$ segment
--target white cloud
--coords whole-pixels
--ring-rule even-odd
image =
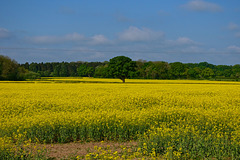
[[[222,8],[218,5],[214,3],[207,2],[202,0],[193,0],[191,1],[186,4],[181,6],[182,8],[192,11],[202,11],[217,12],[222,11]]]
[[[149,29],[145,28],[140,28],[142,29],[132,26],[131,25],[128,29],[119,34],[119,39],[125,41],[150,41],[160,39],[164,37],[164,33],[159,31],[153,31]]]
[[[109,43],[109,40],[103,35],[96,35],[92,37],[91,38],[91,42],[89,43],[93,44],[97,44],[95,45],[100,44],[104,44]]]
[[[228,26],[228,29],[231,30],[235,30],[239,29],[239,26],[238,25],[234,23],[230,23]]]
[[[10,31],[4,28],[0,28],[0,39],[7,38],[9,38],[11,35]]]
[[[231,46],[230,46],[227,48],[231,51],[235,52],[240,53],[240,47],[233,45]]]
[[[95,35],[92,37],[86,37],[82,35],[75,32],[74,33],[68,34],[61,36],[38,36],[25,38],[29,41],[36,44],[58,44],[72,42],[76,42],[74,43],[81,42],[82,44],[86,44],[97,45],[110,43],[110,41],[103,35]]]
[[[34,43],[39,44],[53,44],[60,43],[71,42],[75,42],[80,41],[84,39],[84,36],[77,33],[73,33],[71,34],[67,34],[63,36],[41,36],[29,37],[26,39]]]
[[[200,44],[201,43],[196,42],[193,40],[187,37],[179,37],[178,39],[174,40],[166,40],[166,42],[167,46],[172,47],[184,47],[189,46],[187,47],[191,46],[194,47]]]

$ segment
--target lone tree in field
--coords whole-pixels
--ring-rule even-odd
[[[117,78],[121,79],[123,83],[125,83],[125,79],[129,77],[131,73],[135,72],[136,63],[129,58],[130,57],[120,56],[116,56],[118,57],[113,57],[115,58],[110,59],[109,64],[109,74],[114,77]]]

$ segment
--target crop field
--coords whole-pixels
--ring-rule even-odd
[[[128,80],[124,83],[117,79],[69,78],[47,78],[36,81],[18,82],[0,82],[0,156],[9,158],[18,156],[25,159],[32,154],[36,154],[34,150],[27,153],[21,145],[30,146],[39,143],[53,144],[57,143],[80,142],[91,142],[112,141],[116,142],[137,141],[139,146],[133,154],[132,158],[140,156],[154,158],[161,157],[167,159],[205,159],[209,158],[224,159],[240,159],[240,82],[234,82],[206,81],[174,80]],[[92,153],[92,157],[87,154],[86,159],[97,159],[96,156],[100,156],[100,153]],[[107,158],[112,159],[125,159],[117,154],[112,154]],[[18,155],[20,149],[22,154]],[[13,145],[21,147],[12,147]]]

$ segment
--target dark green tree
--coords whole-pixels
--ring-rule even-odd
[[[133,72],[135,72],[136,64],[136,62],[132,61],[133,60],[128,57],[122,56],[119,56],[115,57],[111,59],[110,58],[108,69],[109,67],[109,74],[114,77],[117,78],[121,79],[123,83],[125,83],[125,79],[129,77],[132,73]]]
[[[39,79],[41,77],[39,73],[35,73],[35,72],[30,71],[26,73],[25,72],[24,78],[27,79],[34,80],[35,79]]]
[[[236,78],[236,80],[239,80],[240,76],[240,64],[236,64],[238,65],[234,65],[232,68],[234,78]]]
[[[54,64],[52,76],[55,77],[59,77],[60,75],[59,74],[61,67],[61,65],[59,63],[55,65]]]
[[[29,67],[29,70],[37,73],[38,71],[42,71],[40,69],[40,65],[36,63],[31,63]]]
[[[170,69],[169,71],[171,80],[172,79],[184,79],[186,74],[185,75],[186,68],[185,64],[184,64],[180,62],[173,62],[175,63],[170,63]]]
[[[19,67],[18,63],[14,60],[10,59],[9,57],[0,55],[0,80],[17,80],[18,68]]]
[[[83,65],[80,65],[77,69],[78,74],[80,77],[84,77],[87,76],[87,68],[86,64],[81,64]]]
[[[24,68],[25,67],[19,65],[16,61],[6,56],[4,56],[0,55],[0,80],[25,80],[25,74],[29,73],[28,72],[28,70]]]
[[[153,73],[152,74],[153,66],[153,62],[149,61],[149,62],[144,63],[143,67],[145,74],[144,78],[148,79],[152,79]]]
[[[215,74],[214,73],[212,69],[210,68],[205,68],[202,72],[201,74],[203,78],[204,77],[206,79],[210,79],[214,77]]]
[[[61,77],[67,77],[68,75],[68,71],[67,67],[68,63],[62,62],[60,66],[59,75]]]
[[[186,70],[187,79],[196,79],[198,74],[195,69],[191,68]]]
[[[23,67],[21,65],[19,68],[18,66],[17,73],[17,80],[25,80],[26,78],[26,74],[30,72],[29,71]]]
[[[94,73],[94,68],[92,67],[88,67],[86,70],[86,75],[87,73],[88,77],[93,77]]]
[[[68,72],[70,77],[76,77],[77,75],[77,64],[79,63],[70,62],[68,66]]]
[[[207,68],[214,69],[215,67],[216,66],[207,62],[200,62],[198,65],[199,68],[203,70],[203,69]]]
[[[147,62],[145,60],[139,59],[140,60],[136,61],[136,67],[137,65],[136,69],[136,73],[135,71],[137,78],[145,78],[146,76],[146,72],[145,71],[144,64]]]
[[[167,62],[157,61],[158,62],[154,62],[154,67],[157,73],[157,77],[155,78],[162,79],[167,79],[168,77],[168,72],[170,68],[169,64]]]
[[[106,65],[97,66],[95,70],[94,77],[103,78],[109,78],[110,76],[109,75],[108,64],[104,64]]]

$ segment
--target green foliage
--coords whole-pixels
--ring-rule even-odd
[[[170,66],[171,66],[170,69],[169,73],[170,75],[170,79],[184,79],[185,77],[186,65],[182,64],[184,63],[178,62],[173,62],[175,63],[171,63]]]
[[[8,137],[0,137],[0,154],[1,160],[27,160],[38,159],[47,160],[47,152],[46,148],[38,146],[38,143],[33,144],[31,140],[31,139],[26,140],[25,134],[17,133],[15,133],[13,134],[14,138]]]
[[[146,74],[146,78],[151,79],[167,79],[169,75],[168,76],[168,72],[170,68],[169,64],[167,62],[155,61],[157,62],[152,62],[147,64],[145,70]]]
[[[209,69],[214,69],[215,67],[216,66],[207,62],[201,62],[196,66],[199,67],[200,69],[211,68]]]
[[[95,70],[94,77],[103,78],[110,78],[109,71],[107,63],[106,65],[97,66]]]
[[[22,69],[19,69],[19,64],[16,63],[16,61],[12,60],[8,57],[0,56],[0,80],[24,80],[24,74],[28,72],[28,70],[37,73],[42,77],[74,77],[78,76],[85,77],[108,78],[121,78],[124,82],[125,78],[150,79],[204,79],[227,80],[240,80],[240,63],[233,66],[229,65],[214,65],[207,62],[193,63],[186,63],[186,64],[179,62],[169,63],[161,61],[147,61],[143,60],[133,61],[129,58],[124,56],[120,56],[112,58],[109,62],[84,62],[80,61],[76,62],[67,62],[35,63],[28,64],[30,63],[21,64]]]
[[[205,68],[202,72],[201,74],[203,78],[204,77],[206,79],[210,79],[214,77],[215,74],[214,73],[212,69],[210,68]]]
[[[18,66],[17,62],[15,60],[11,60],[9,57],[0,55],[0,80],[17,80]]]
[[[86,75],[86,71],[87,67],[86,65],[82,65],[78,68],[77,69],[78,75],[82,77]]]
[[[94,73],[94,68],[92,67],[88,67],[86,64],[82,64],[81,66],[77,68],[78,75],[82,77],[93,77]]]
[[[126,78],[127,78],[133,73],[131,72],[135,72],[136,63],[132,61],[129,57],[122,56],[119,56],[115,57],[111,59],[110,58],[108,69],[109,67],[109,72],[113,77],[121,79],[123,82],[124,83]]]
[[[229,133],[226,132],[214,134],[209,133],[209,129],[203,127],[196,130],[197,127],[193,126],[186,126],[182,125],[176,126],[164,126],[164,125],[149,131],[145,133],[147,134],[142,135],[140,142],[141,148],[146,150],[147,153],[151,153],[153,150],[158,154],[163,155],[167,159],[229,159],[239,159],[240,147],[239,143],[231,139]]]
[[[27,62],[26,65],[22,66],[19,65],[16,61],[9,58],[10,57],[0,55],[0,80],[20,80],[31,79],[35,79],[40,78],[41,75],[39,73],[35,73],[38,72],[39,72],[38,69],[39,67],[37,63],[33,63],[33,65],[29,66]],[[28,71],[28,68],[32,70],[36,71],[36,72],[30,71]]]
[[[21,68],[19,65],[16,61],[9,58],[10,57],[0,55],[0,80],[24,80],[25,78],[25,76],[28,72],[29,71],[22,66]]]
[[[186,70],[186,74],[188,79],[193,79],[197,78],[198,74],[196,70],[192,68]]]
[[[63,61],[63,63],[61,63],[59,72],[59,76],[62,77],[67,77],[68,76],[67,63],[66,65]]]
[[[31,71],[24,74],[24,79],[31,79],[29,80],[39,79],[41,77],[39,73],[36,73]]]

